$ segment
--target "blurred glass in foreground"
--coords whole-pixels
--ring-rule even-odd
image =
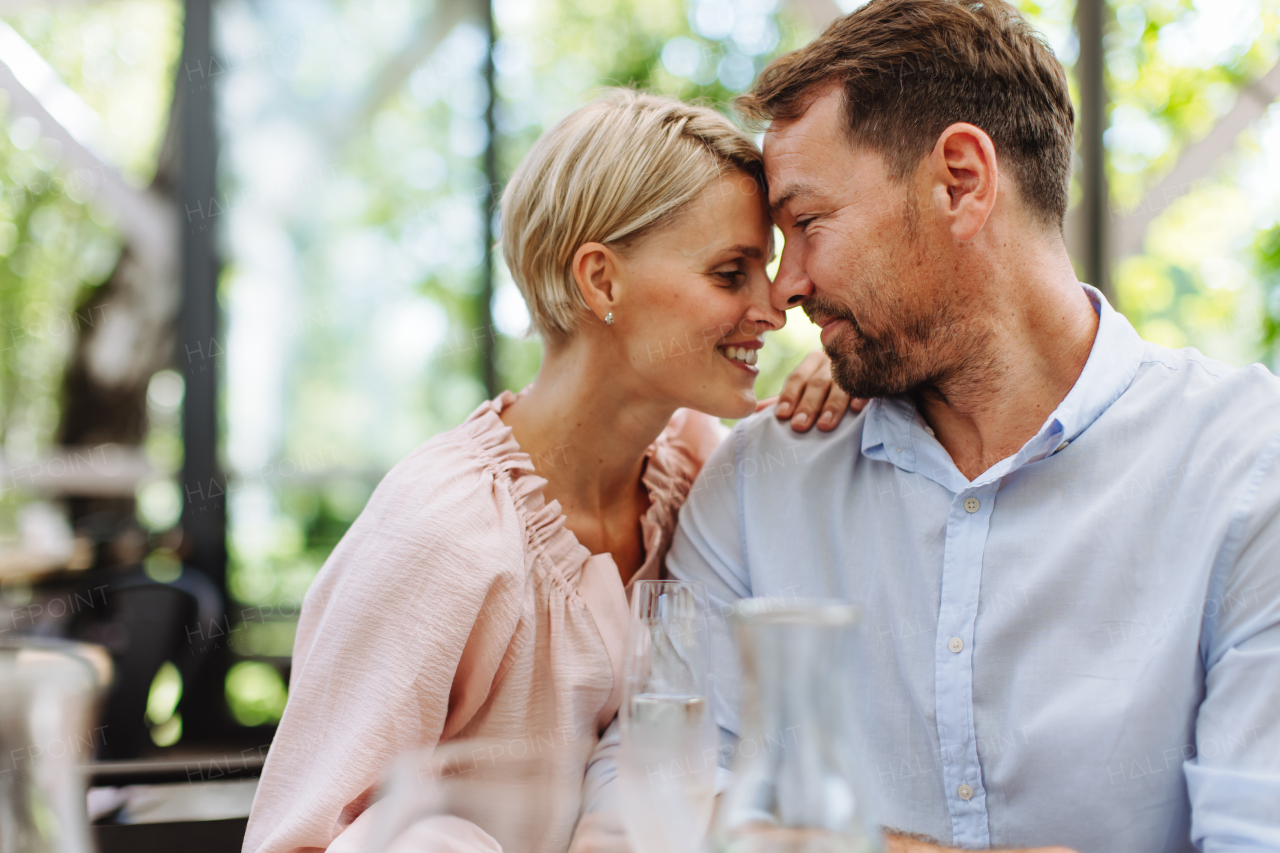
[[[623,823],[637,853],[693,853],[700,849],[710,821],[715,790],[717,740],[710,707],[709,631],[705,595],[699,584],[660,580],[637,581],[631,594],[632,616],[626,663],[626,678],[620,712],[621,736],[619,767]]]
[[[0,646],[0,853],[91,853],[91,846],[86,808],[85,780],[77,765],[91,757],[94,736],[90,714],[96,678],[89,662],[56,646]]]
[[[381,797],[360,819],[372,825],[369,844],[361,847],[371,853],[410,853],[414,851],[462,849],[498,853],[561,853],[567,848],[573,827],[563,816],[577,813],[567,805],[577,801],[580,789],[565,782],[575,777],[562,771],[559,765],[567,756],[539,741],[462,740],[407,754],[395,761],[383,784]]]
[[[750,599],[738,603],[731,617],[742,656],[743,700],[743,732],[735,758],[733,783],[726,792],[717,815],[716,844],[721,853],[868,853],[881,849],[880,829],[866,794],[866,766],[859,749],[850,662],[857,619],[856,607],[833,602]]]

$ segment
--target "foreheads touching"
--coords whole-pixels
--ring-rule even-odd
[[[1006,191],[1015,191],[1030,220],[1059,230],[1066,207],[1072,155],[1073,114],[1063,69],[1043,40],[1010,5],[999,0],[876,0],[835,22],[814,42],[774,61],[761,74],[754,89],[737,99],[737,106],[749,120],[798,133],[808,111],[834,99],[839,118],[826,127],[832,137],[822,143],[871,150],[882,156],[889,175],[903,183],[916,174],[924,158],[936,149],[949,128],[963,124],[981,132],[970,135],[980,146],[985,138],[1006,175]],[[781,187],[772,200],[784,199],[792,191]],[[766,160],[774,156],[766,136]],[[957,144],[970,144],[963,133]]]

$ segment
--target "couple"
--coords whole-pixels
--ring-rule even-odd
[[[289,701],[257,792],[244,849],[250,853],[308,850],[365,851],[380,818],[370,802],[388,760],[408,750],[472,738],[557,746],[572,801],[554,819],[555,850],[564,853],[575,829],[585,767],[620,703],[631,583],[661,575],[680,509],[703,463],[725,435],[718,418],[743,418],[757,410],[754,367],[764,332],[783,327],[785,306],[772,304],[767,267],[775,252],[760,151],[732,122],[711,109],[619,90],[567,117],[539,140],[511,180],[502,199],[502,250],[546,347],[536,384],[481,405],[462,425],[425,443],[388,473],[309,589],[296,634]],[[834,429],[850,407],[850,398],[832,385],[829,361],[817,354],[792,374],[782,397],[796,429]],[[494,843],[472,824],[449,824],[414,830],[423,850],[491,851]]]
[[[1064,72],[1040,38],[1001,0],[873,0],[806,47],[774,62],[738,106],[767,126],[762,157],[732,126],[703,110],[637,95],[618,95],[577,112],[538,142],[504,195],[503,251],[547,345],[543,368],[532,389],[485,404],[460,428],[430,441],[388,476],[309,592],[298,634],[289,704],[259,788],[245,850],[359,849],[363,814],[385,760],[400,750],[470,736],[518,737],[548,730],[586,762],[618,705],[626,581],[659,573],[704,582],[719,606],[753,595],[831,596],[858,602],[865,616],[858,670],[868,774],[880,787],[890,851],[1067,845],[1081,851],[1280,850],[1280,383],[1259,366],[1236,371],[1193,352],[1146,344],[1098,292],[1076,280],[1060,236],[1071,170],[1073,119]],[[751,353],[794,305],[818,322],[839,388],[873,402],[827,435],[797,433],[769,413],[746,418],[723,443],[710,420],[679,407],[735,418],[753,409]],[[593,759],[575,851],[620,849],[609,818],[609,754]],[[717,647],[717,720],[729,737],[737,732],[734,657]],[[767,280],[771,218],[786,238],[776,279]],[[493,849],[477,836],[427,849]],[[577,814],[562,816],[566,845]],[[796,460],[766,471],[763,458]]]

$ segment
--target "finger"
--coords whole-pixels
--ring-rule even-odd
[[[818,418],[817,424],[819,429],[826,432],[832,431],[839,425],[849,408],[849,396],[833,382],[829,388],[828,394]]]
[[[856,414],[861,412],[869,402],[868,398],[853,397],[849,399],[849,408]]]
[[[578,824],[569,853],[632,853],[629,839],[626,834],[619,815],[610,810],[586,814]]]
[[[568,853],[631,853],[631,848],[626,836],[601,836],[593,834],[577,838]]]
[[[757,400],[755,411],[759,412],[778,401],[778,397],[774,396],[763,400]]]
[[[788,376],[778,397],[777,418],[784,419],[790,417],[805,393],[809,377],[826,362],[825,356],[820,352],[815,351],[808,354],[802,361]]]
[[[628,838],[624,835],[600,835],[593,834],[576,840],[569,853],[633,853]]]
[[[805,432],[813,426],[832,386],[829,363],[824,359],[806,382],[802,396],[796,405],[795,412],[791,419],[791,426],[794,431]]]

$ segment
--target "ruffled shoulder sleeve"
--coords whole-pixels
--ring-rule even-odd
[[[658,445],[665,445],[685,457],[688,462],[696,467],[695,474],[729,433],[729,429],[713,416],[689,409],[679,409],[674,415],[658,440]]]
[[[646,561],[628,582],[628,590],[635,581],[660,577],[666,552],[670,545],[680,510],[703,464],[729,432],[715,417],[687,409],[680,409],[674,414],[669,423],[650,449],[643,480],[652,504],[640,520],[646,551]]]
[[[669,532],[674,528],[675,516],[686,497],[703,464],[729,432],[715,417],[689,409],[679,409],[652,447],[643,480],[653,501],[651,511],[645,516],[652,522],[658,523]]]
[[[460,730],[484,702],[517,647],[527,585],[524,524],[511,493],[512,472],[528,462],[497,415],[502,401],[483,404],[463,425],[426,443],[387,474],[362,513],[329,558],[306,596],[296,638],[288,704],[270,752],[252,811],[244,847],[245,852],[325,848],[366,809],[389,759],[410,749],[432,746]]]

